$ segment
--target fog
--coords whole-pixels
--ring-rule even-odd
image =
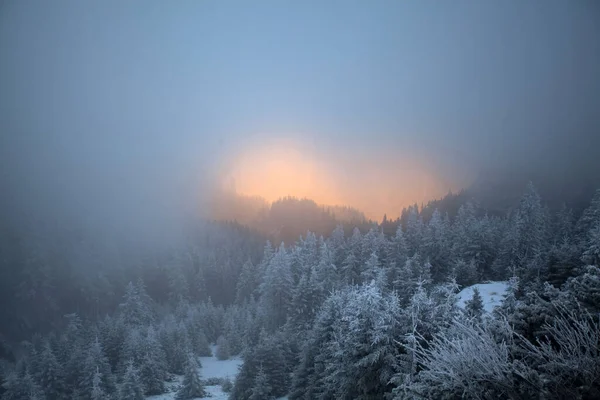
[[[215,187],[232,181],[237,191],[273,200],[286,194],[311,197],[319,202],[353,205],[375,219],[384,213],[397,214],[407,204],[425,201],[468,186],[484,174],[493,173],[559,177],[563,182],[596,176],[599,170],[600,122],[600,7],[593,1],[415,2],[312,2],[130,1],[79,2],[5,1],[0,4],[0,161],[4,210],[65,221],[76,220],[94,226],[164,230],[190,215],[205,215],[203,200]]]

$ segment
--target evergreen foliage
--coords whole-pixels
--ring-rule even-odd
[[[206,397],[206,392],[204,386],[200,378],[198,370],[198,362],[196,358],[192,353],[188,353],[187,360],[185,365],[184,378],[181,386],[175,396],[176,400],[190,400],[199,397]]]

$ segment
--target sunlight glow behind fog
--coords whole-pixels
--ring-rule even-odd
[[[359,209],[369,218],[380,221],[385,213],[390,218],[398,217],[404,207],[415,203],[420,204],[443,196],[451,190],[456,191],[464,187],[465,182],[448,182],[436,174],[433,169],[415,155],[380,153],[375,156],[363,154],[319,154],[296,142],[277,141],[260,146],[251,146],[243,150],[226,169],[222,182],[227,189],[243,195],[261,197],[270,202],[286,196],[311,199],[320,204],[349,206]]]
[[[319,161],[307,151],[290,142],[286,143],[279,142],[259,148],[254,148],[246,150],[235,160],[228,176],[230,187],[238,193],[250,196],[259,196],[271,202],[287,195],[301,198],[306,197],[312,199],[321,204],[341,204],[342,200],[337,192],[335,183],[326,165]]]

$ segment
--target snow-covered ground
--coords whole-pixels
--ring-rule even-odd
[[[233,382],[238,372],[238,368],[242,363],[241,357],[233,357],[228,360],[220,361],[214,355],[216,352],[216,346],[212,345],[211,348],[213,356],[209,357],[200,357],[202,366],[199,370],[202,381],[212,378],[228,378]],[[164,394],[146,397],[149,400],[174,400],[176,391],[182,380],[182,376],[177,376],[173,382],[166,383],[169,392]],[[201,399],[224,400],[228,399],[228,394],[223,392],[220,385],[207,385],[206,390],[211,396]]]
[[[508,282],[491,282],[487,283],[476,284],[465,288],[458,293],[458,305],[461,309],[465,307],[465,302],[473,298],[473,289],[477,287],[483,300],[484,308],[486,312],[492,312],[495,307],[500,305],[508,288]]]

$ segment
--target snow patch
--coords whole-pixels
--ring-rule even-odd
[[[233,382],[243,361],[240,357],[231,357],[230,359],[221,361],[214,357],[199,357],[202,364],[200,371],[201,379],[218,378],[228,378]]]
[[[243,361],[239,356],[232,357],[228,360],[219,361],[214,355],[216,352],[216,346],[211,346],[213,356],[207,357],[200,357],[202,367],[198,369],[202,380],[206,380],[210,378],[228,378],[233,382]],[[165,382],[169,392],[164,394],[152,396],[148,396],[146,400],[174,400],[178,388],[183,378],[180,376],[176,376],[173,382]],[[210,396],[201,399],[222,400],[227,400],[229,395],[221,390],[221,385],[207,385],[206,390]]]
[[[458,293],[458,305],[460,308],[464,308],[467,301],[472,299],[473,295],[473,289],[477,287],[483,300],[484,310],[487,312],[492,312],[495,307],[501,305],[508,288],[508,282],[491,282],[487,283],[476,284],[465,288]]]

